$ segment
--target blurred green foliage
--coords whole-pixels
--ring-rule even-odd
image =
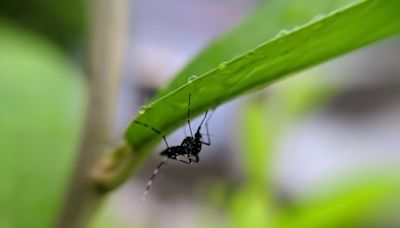
[[[276,194],[277,188],[274,184],[271,173],[272,169],[271,162],[275,156],[276,146],[288,126],[290,126],[302,117],[304,113],[309,113],[317,107],[326,103],[327,99],[333,94],[334,88],[329,88],[321,79],[314,70],[309,70],[298,75],[294,78],[289,79],[275,86],[266,94],[267,96],[248,101],[243,110],[241,127],[242,131],[241,142],[241,156],[242,166],[246,174],[246,180],[243,186],[227,200],[235,203],[226,202],[227,208],[231,215],[233,226],[239,228],[250,227],[278,227],[279,215],[286,210],[283,205],[279,205],[279,198]],[[252,211],[256,211],[255,215]]]
[[[380,220],[380,212],[385,211],[400,196],[400,175],[395,174],[400,170],[376,170],[370,171],[362,170],[360,174],[338,173],[335,179],[328,179],[303,196],[293,199],[288,202],[282,203],[276,193],[277,188],[271,179],[271,166],[268,162],[274,157],[275,145],[288,127],[300,120],[303,115],[327,103],[327,99],[334,94],[335,88],[331,88],[320,79],[324,77],[315,77],[318,71],[312,70],[303,73],[295,78],[287,80],[274,88],[265,98],[247,102],[243,114],[243,135],[241,139],[243,163],[244,170],[247,174],[246,182],[234,193],[225,193],[231,197],[226,198],[225,205],[230,216],[234,227],[274,227],[297,228],[320,227],[328,228],[351,227],[365,227],[366,221],[373,222],[379,225],[370,227],[379,227],[383,224],[388,224]],[[291,99],[287,99],[288,95],[295,98],[296,102]],[[399,211],[400,207],[395,207],[394,211]],[[254,216],[259,213],[259,217]]]
[[[374,170],[377,174],[367,170],[362,170],[363,173],[350,175],[343,173],[337,175],[342,178],[334,180],[328,180],[320,186],[316,186],[315,189],[299,199],[285,211],[282,211],[277,227],[298,227],[302,228],[311,227],[325,227],[329,228],[350,227],[397,227],[399,223],[394,226],[389,225],[389,221],[385,221],[381,213],[392,206],[393,201],[397,203],[400,195],[400,176],[397,174],[399,170]],[[399,212],[400,207],[398,205],[395,210]],[[377,225],[372,226],[373,222]]]
[[[0,227],[24,228],[29,227],[52,227],[57,216],[62,197],[66,189],[66,183],[68,175],[72,168],[72,163],[78,140],[81,118],[85,97],[82,77],[80,70],[60,48],[69,49],[81,44],[85,29],[85,1],[75,0],[69,1],[63,5],[61,2],[44,0],[30,0],[0,1],[0,139]]]
[[[80,71],[60,49],[41,35],[19,28],[15,25],[0,21],[0,145],[0,227],[24,228],[29,227],[51,227],[57,215],[62,197],[66,189],[66,181],[73,164],[74,152],[77,145],[85,95]]]
[[[0,1],[0,19],[11,22],[17,26],[36,33],[39,33],[48,38],[53,42],[63,47],[69,48],[80,44],[85,33],[86,29],[86,2],[79,0],[72,0],[65,2],[46,0],[13,0],[11,1]]]

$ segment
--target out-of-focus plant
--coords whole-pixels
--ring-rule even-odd
[[[314,71],[307,71],[306,74],[302,73],[295,78],[285,81],[277,89],[276,87],[265,97],[259,97],[259,100],[248,101],[243,110],[243,121],[241,125],[241,146],[243,165],[246,175],[246,180],[244,185],[237,192],[233,194],[229,208],[232,213],[232,219],[235,227],[276,227],[281,206],[276,204],[278,197],[275,195],[278,190],[273,184],[270,161],[273,159],[276,149],[276,145],[287,127],[291,126],[298,119],[308,112],[312,110],[320,104],[324,104],[329,96],[333,94],[334,89],[321,82]],[[259,213],[252,213],[256,210]]]
[[[0,227],[8,228],[39,227],[52,227],[56,220],[63,196],[66,192],[68,175],[73,168],[74,152],[79,141],[79,132],[85,100],[84,87],[81,70],[74,63],[66,52],[72,53],[72,49],[82,45],[85,27],[85,19],[84,2],[77,0],[69,1],[67,5],[52,1],[16,1],[0,1],[0,181]]]
[[[58,209],[61,205],[61,199],[67,186],[67,175],[71,170],[73,165],[74,151],[78,142],[78,137],[82,111],[85,99],[81,74],[60,49],[42,36],[20,28],[12,24],[0,20],[0,139],[0,227],[10,228],[29,227],[51,227],[55,221]]]
[[[300,198],[280,204],[277,188],[270,179],[272,170],[269,163],[276,150],[275,145],[286,128],[294,124],[307,113],[326,103],[335,90],[324,83],[316,75],[316,71],[308,71],[295,78],[286,81],[275,91],[270,93],[274,96],[248,102],[244,108],[242,130],[242,148],[243,166],[247,176],[247,181],[236,192],[220,197],[226,199],[225,206],[227,208],[234,227],[330,227],[358,227],[366,224],[366,222],[380,221],[379,216],[371,217],[391,207],[400,194],[399,175],[393,174],[399,171],[388,170],[384,172],[371,172],[376,170],[366,170],[363,174],[349,177],[343,174],[341,179],[327,180],[324,186],[317,186],[315,190]]]
[[[59,2],[46,0],[36,1],[15,0],[13,1],[0,1],[0,17],[5,21],[11,21],[16,27],[20,27],[45,37],[54,44],[66,48],[71,48],[83,45],[82,44],[82,38],[84,37],[86,29],[86,4],[84,1],[76,0],[70,0],[67,5],[60,5]]]

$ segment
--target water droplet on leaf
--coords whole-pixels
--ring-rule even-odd
[[[194,75],[190,76],[188,79],[189,84],[190,83],[198,78],[198,76]]]
[[[227,67],[227,63],[225,62],[221,62],[223,63],[219,64],[218,69],[221,70],[225,69]]]
[[[324,14],[320,14],[318,15],[317,15],[313,18],[312,18],[310,22],[315,22],[323,18],[324,16]]]
[[[290,32],[288,30],[284,29],[280,31],[276,36],[277,38],[288,34]]]
[[[142,105],[144,106],[141,106],[139,110],[139,114],[144,114],[148,108],[148,106],[146,105]]]

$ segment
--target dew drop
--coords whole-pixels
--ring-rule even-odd
[[[290,32],[288,30],[284,29],[280,31],[276,36],[277,38],[280,37],[281,37],[288,34]]]
[[[317,15],[313,18],[312,18],[310,22],[312,23],[317,21],[323,18],[324,16],[324,14],[321,14]]]
[[[190,76],[188,79],[189,84],[190,83],[198,78],[198,76],[194,75]]]
[[[246,55],[246,57],[251,57],[255,55],[255,51],[253,50],[249,51]]]
[[[148,106],[146,105],[144,105],[140,107],[139,110],[139,114],[144,114],[148,108]]]
[[[218,69],[221,70],[225,69],[227,67],[227,63],[225,62],[221,62],[223,63],[219,64]]]

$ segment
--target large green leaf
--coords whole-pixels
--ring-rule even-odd
[[[396,0],[368,0],[355,3],[309,22],[304,25],[293,30],[279,33],[276,37],[235,59],[221,64],[212,70],[198,77],[193,77],[185,84],[165,96],[142,108],[137,120],[145,123],[166,133],[171,131],[184,122],[187,114],[188,95],[192,93],[192,101],[191,105],[193,116],[251,90],[263,87],[281,79],[288,74],[319,63],[400,32],[400,17],[397,10],[400,6],[400,2]],[[127,140],[136,150],[149,145],[160,138],[156,133],[132,122],[125,134]],[[143,158],[141,152],[137,158]]]
[[[276,0],[274,1],[268,1],[260,6],[253,12],[241,24],[231,31],[211,43],[196,56],[170,83],[167,87],[159,91],[155,98],[159,98],[176,89],[187,82],[188,78],[193,75],[200,75],[205,73],[218,65],[218,64],[232,59],[243,54],[261,44],[267,40],[273,38],[278,32],[293,28],[298,25],[304,24],[313,18],[319,17],[355,0],[334,0],[324,1],[304,0]]]
[[[81,77],[66,56],[61,53],[59,49],[41,37],[27,31],[23,31],[0,21],[0,145],[0,227],[22,228],[27,227],[52,227],[58,211],[64,191],[68,174],[71,168],[77,142],[84,97]]]

